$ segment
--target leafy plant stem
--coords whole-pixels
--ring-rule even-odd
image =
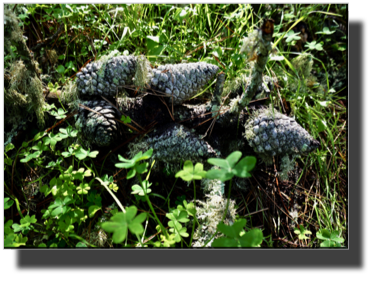
[[[227,201],[226,209],[222,219],[222,221],[223,223],[226,217],[229,205],[230,199],[231,190],[232,186],[232,180],[231,178],[229,185],[229,189]]]
[[[194,217],[192,231],[190,241],[190,245],[191,247],[192,243],[194,232],[196,219],[194,215]],[[193,180],[194,192],[194,205],[196,202],[196,191],[195,180]]]
[[[21,211],[19,202],[17,198],[15,198],[16,206],[17,209],[20,216],[20,217],[24,218],[24,217]]]
[[[118,199],[112,192],[108,187],[100,178],[96,177],[95,179],[97,179],[101,184],[102,185],[103,185],[114,199],[124,214],[126,212],[124,208]]]
[[[145,193],[145,187],[143,185],[142,180],[140,174],[137,173],[137,176],[141,185],[144,190],[144,196],[145,196],[149,206],[157,222],[160,226],[162,231],[167,239],[169,239],[169,238],[168,234],[166,230],[158,218],[150,201],[149,197],[147,193]]]
[[[110,151],[106,156],[103,161],[100,171],[100,176],[102,174],[102,170],[105,162],[109,155],[112,151],[111,149]]]

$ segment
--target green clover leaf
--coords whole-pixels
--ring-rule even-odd
[[[300,33],[301,32],[296,33],[292,30],[291,30],[283,37],[286,38],[286,42],[288,43],[293,41],[297,41],[298,40],[302,38],[298,36]]]
[[[84,177],[90,177],[92,174],[91,170],[86,170],[86,172],[84,168],[81,168],[77,171],[73,171],[72,174],[72,179],[80,180],[83,181],[84,179]]]
[[[90,188],[89,184],[85,183],[82,182],[76,189],[77,189],[77,193],[80,195],[84,195],[88,193],[88,189],[89,191],[91,187]]]
[[[325,26],[327,27],[324,27],[322,31],[316,32],[316,34],[330,35],[336,32],[334,31],[330,31],[329,27]]]
[[[323,242],[319,245],[322,247],[341,247],[341,244],[345,241],[344,239],[339,237],[339,231],[334,231],[331,233],[326,229],[321,229],[323,230],[319,230],[316,235],[318,239],[323,240]]]
[[[245,234],[243,229],[246,224],[246,219],[240,219],[235,222],[232,226],[225,225],[224,223],[220,222],[217,227],[218,230],[228,237],[222,237],[217,239],[212,243],[212,247],[260,247],[263,240],[263,232],[259,229],[253,229],[246,233]]]
[[[207,172],[203,170],[203,164],[199,163],[197,163],[193,168],[193,163],[189,160],[188,160],[184,162],[183,170],[179,171],[175,176],[177,178],[179,177],[185,181],[200,180],[205,177],[206,173]]]
[[[68,126],[67,128],[61,128],[59,129],[60,133],[60,135],[62,138],[63,139],[70,137],[76,137],[78,133],[78,130],[72,128],[72,126]]]
[[[304,225],[300,225],[300,229],[298,229],[294,230],[295,234],[297,234],[299,239],[302,240],[306,239],[310,239],[310,237],[306,236],[313,233],[308,230],[307,230],[302,226]]]
[[[129,123],[127,124],[131,123],[132,120],[131,119],[129,116],[124,116],[124,114],[121,118],[121,121],[126,124]]]
[[[226,159],[214,158],[208,159],[208,163],[219,167],[222,169],[212,169],[207,172],[206,177],[208,179],[218,179],[223,182],[231,179],[235,176],[243,178],[250,177],[249,171],[251,171],[255,166],[256,162],[256,158],[252,156],[248,156],[242,159],[237,163],[240,158],[241,158],[242,154],[240,151],[235,151],[229,155]]]
[[[88,210],[89,216],[91,219],[99,209],[100,210],[101,210],[101,206],[97,205],[94,205],[90,206]]]
[[[74,153],[76,157],[80,160],[83,160],[88,157],[95,158],[99,152],[97,151],[90,152],[90,150],[87,151],[81,147],[77,148]]]
[[[64,114],[68,112],[66,111],[65,111],[61,108],[59,108],[58,111],[53,110],[49,112],[50,115],[55,116],[55,118],[59,120],[60,119],[62,119],[66,117],[66,114]]]
[[[9,197],[5,197],[7,198],[4,198],[4,210],[8,209],[13,205],[14,201],[15,200],[11,200]]]
[[[50,145],[53,150],[54,148],[57,143],[58,142],[62,140],[60,133],[59,133],[55,135],[51,133],[48,136],[43,139],[44,145]]]
[[[138,194],[140,196],[145,196],[143,195],[151,193],[152,190],[149,188],[152,184],[145,180],[143,181],[142,182],[142,188],[140,185],[136,185],[138,184],[132,186],[132,194]]]
[[[152,155],[153,153],[153,149],[150,149],[144,153],[141,152],[141,151],[137,154],[130,160],[128,160],[124,158],[120,155],[118,155],[120,161],[124,163],[118,163],[114,165],[119,168],[123,168],[127,169],[135,167],[136,164],[140,161],[149,159]]]
[[[126,213],[119,212],[112,216],[110,222],[102,223],[101,227],[108,232],[112,232],[113,234],[112,238],[115,243],[119,243],[123,242],[126,238],[128,228],[133,234],[138,235],[142,234],[144,230],[142,223],[146,218],[146,213],[142,213],[136,216],[137,212],[137,208],[134,206],[130,206],[132,207],[126,208]]]
[[[29,162],[29,161],[38,157],[39,157],[42,152],[40,151],[35,151],[35,152],[31,154],[27,154],[25,158],[20,160],[20,162],[25,163]]]
[[[306,47],[307,47],[311,50],[315,50],[322,51],[323,49],[322,44],[323,46],[323,42],[321,42],[317,44],[317,42],[315,41],[310,42],[312,43],[307,42],[305,46]]]
[[[40,151],[40,152],[49,150],[49,148],[40,141],[39,140],[38,144],[32,147],[33,150]]]

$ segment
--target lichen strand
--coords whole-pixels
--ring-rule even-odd
[[[292,60],[292,64],[296,70],[297,70],[299,75],[304,77],[305,79],[309,77],[311,74],[311,72],[313,64],[313,60],[311,55],[306,53],[304,53],[296,57]]]
[[[64,85],[61,96],[60,97],[62,103],[67,104],[71,107],[69,108],[78,109],[79,102],[78,104],[78,97],[79,99],[77,84],[71,80]]]
[[[144,91],[143,90],[149,82],[152,77],[152,73],[151,75],[152,70],[150,66],[150,64],[146,57],[143,55],[139,55],[137,58],[137,67],[135,75],[133,80],[135,87],[139,89],[140,91]]]
[[[195,162],[199,162],[211,157],[216,157],[217,153],[208,143],[203,140],[200,140],[197,135],[196,135],[182,125],[171,123],[171,124],[163,126],[155,131],[145,140],[154,151],[154,159],[169,163],[180,163],[189,160]]]
[[[281,171],[279,172],[279,176],[280,180],[288,180],[289,178],[289,173],[294,170],[295,166],[295,158],[299,156],[294,156],[290,159],[288,155],[286,155],[282,157],[281,162]]]
[[[217,234],[212,240],[210,240],[217,230],[217,225],[222,221],[227,205],[227,198],[224,197],[224,183],[218,180],[212,180],[204,179],[202,182],[202,186],[207,198],[205,202],[197,200],[198,206],[196,208],[196,214],[199,225],[194,233],[194,241],[192,245],[194,247],[202,247],[207,243],[206,247],[211,247],[212,242],[217,238],[221,236],[221,234]],[[223,222],[228,225],[232,225],[236,218],[235,200],[230,200],[225,220]]]
[[[11,108],[9,114],[14,123],[18,121],[16,120],[24,119],[32,116],[28,114],[35,112],[38,125],[42,128],[45,124],[43,109],[45,103],[42,84],[39,78],[32,72],[28,70],[23,61],[22,60],[13,63],[7,72],[10,77],[10,86],[5,91],[5,103],[10,106],[6,106],[6,108]],[[26,109],[26,115],[24,114]]]
[[[250,81],[245,90],[239,103],[240,109],[243,109],[253,99],[254,95],[258,88],[258,86],[262,84],[262,75],[266,65],[268,56],[270,52],[271,48],[271,44],[270,40],[264,39],[262,36],[262,30],[255,30],[254,32],[250,33],[248,37],[243,40],[243,44],[241,49],[241,53],[245,53],[248,55],[248,59],[254,59],[254,64],[252,70],[251,69]]]
[[[296,154],[304,154],[312,151],[319,147],[319,142],[313,139],[308,132],[299,125],[295,120],[269,108],[270,109],[261,110],[256,112],[249,118],[245,124],[245,131],[244,135],[250,145],[256,153],[262,157],[270,157],[275,155]]]

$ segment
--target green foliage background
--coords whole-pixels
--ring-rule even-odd
[[[347,73],[346,56],[348,37],[346,33],[348,5],[258,4],[192,4],[186,5],[158,4],[16,4],[9,4],[8,8],[15,11],[26,42],[41,70],[40,78],[49,89],[60,89],[86,63],[116,50],[121,54],[145,54],[152,65],[169,63],[205,61],[217,65],[227,74],[227,84],[231,84],[247,72],[247,58],[239,52],[243,39],[252,31],[259,28],[264,18],[274,18],[274,50],[267,64],[267,74],[278,78],[278,85],[270,95],[270,103],[285,113],[290,114],[322,144],[319,150],[301,159],[298,166],[301,172],[298,180],[287,188],[292,193],[296,191],[306,196],[301,217],[297,219],[302,234],[311,229],[310,237],[297,237],[289,221],[274,225],[281,214],[279,210],[263,211],[260,219],[250,217],[246,224],[238,219],[236,229],[245,228],[246,232],[229,237],[231,245],[237,246],[258,226],[264,231],[263,247],[271,247],[275,238],[275,247],[318,247],[323,241],[322,247],[340,246],[347,237],[347,198],[346,137]],[[144,195],[131,195],[131,189],[123,189],[124,198],[120,198],[120,179],[114,180],[114,164],[106,159],[99,164],[96,159],[99,153],[80,143],[69,119],[48,132],[44,132],[37,126],[35,113],[22,105],[10,102],[6,104],[6,116],[21,116],[5,123],[6,141],[4,154],[5,192],[5,241],[7,247],[88,247],[95,246],[86,235],[99,217],[121,223],[112,246],[134,246],[140,242],[141,225],[133,226],[134,218],[141,224],[146,217],[135,216],[135,205],[160,227],[148,229],[145,237],[153,235],[168,222],[173,236],[161,239],[164,246],[182,246],[188,242],[180,229],[184,222],[175,221],[183,210],[190,219],[191,213],[165,199],[164,204],[159,196],[170,196],[170,189],[176,183],[172,175],[161,188],[161,192],[150,194],[156,206],[148,205]],[[29,108],[43,107],[35,111],[44,114],[47,129],[68,116],[67,106],[58,102],[55,107],[29,100]],[[238,206],[245,214],[266,209],[265,187],[257,190],[255,202],[250,205],[243,199]],[[12,75],[11,66],[20,59],[15,46],[11,44],[10,51],[4,55],[5,75]],[[108,206],[113,200],[108,192],[119,197],[123,205],[130,205],[128,215]],[[125,240],[119,229],[127,229],[136,236]],[[188,200],[193,199],[191,186],[189,195],[185,184],[180,185]],[[149,187],[147,182],[135,189],[146,195]],[[301,28],[297,29],[299,22],[307,26],[307,38]],[[146,173],[147,167],[141,165],[136,174]],[[166,219],[164,215],[154,217],[154,211],[170,214]],[[60,27],[62,32],[53,39],[48,40]],[[33,206],[33,196],[44,198]],[[105,231],[97,228],[98,241]],[[26,124],[23,118],[25,114],[33,121]],[[113,227],[110,223],[104,228],[107,232]],[[160,239],[152,245],[160,246]],[[25,101],[32,97],[24,95]],[[194,182],[194,189],[199,188]]]

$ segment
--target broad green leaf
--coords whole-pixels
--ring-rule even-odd
[[[4,235],[6,236],[11,233],[15,233],[14,232],[11,227],[13,224],[13,220],[8,220],[4,225]]]
[[[79,242],[76,244],[76,248],[87,248],[87,245],[83,242]]]
[[[136,169],[134,168],[130,170],[129,170],[127,174],[127,179],[129,179],[133,178],[136,174]]]
[[[315,41],[310,42],[312,43],[307,42],[305,46],[306,47],[307,47],[312,50],[316,50],[321,51],[323,50],[322,44],[323,46],[323,42],[317,44],[317,42]]]
[[[326,26],[327,27],[324,27],[322,31],[316,32],[316,34],[319,34],[330,35],[336,32],[334,31],[330,31],[330,28]]]
[[[136,163],[136,161],[132,159],[133,160],[129,160],[125,159],[120,155],[118,155],[119,160],[123,162],[124,163],[118,163],[114,165],[119,168],[124,168],[126,169],[134,167]]]
[[[19,221],[23,224],[25,224],[30,223],[28,224],[36,223],[37,221],[37,219],[36,219],[34,214],[31,218],[29,215],[27,215],[22,219]]]
[[[341,243],[345,242],[344,241],[344,239],[339,237],[339,232],[337,231],[333,231],[331,234],[330,231],[326,229],[321,229],[323,230],[319,230],[316,235],[318,239],[323,240],[323,242],[319,245],[322,247],[341,247]]]
[[[33,146],[32,149],[35,150],[40,151],[40,152],[49,150],[49,148],[40,141],[39,141],[37,145]]]
[[[241,158],[242,154],[240,151],[236,151],[232,153],[226,158],[227,163],[228,161],[229,167],[233,168],[239,159]]]
[[[36,151],[33,153],[28,155],[23,159],[20,160],[20,162],[25,163],[29,162],[29,161],[38,157],[39,157],[42,152],[40,151]]]
[[[238,247],[238,242],[236,239],[230,238],[222,237],[217,239],[212,243],[212,247],[219,248],[217,247],[234,248]]]
[[[147,163],[142,163],[138,165],[137,164],[135,168],[137,172],[137,173],[142,174],[146,172],[149,164]]]
[[[203,171],[203,164],[199,163],[197,163],[194,168],[192,161],[188,160],[184,162],[183,170],[179,171],[175,176],[177,178],[179,177],[185,181],[200,180],[205,177],[206,171]]]
[[[287,43],[301,39],[301,37],[297,36],[301,33],[300,32],[296,33],[292,30],[291,30],[283,37],[286,38]]]
[[[256,163],[256,158],[251,156],[247,156],[240,160],[238,164],[234,167],[233,171],[232,171],[235,176],[242,178],[247,178],[251,177],[250,173],[249,172],[255,167]]]
[[[60,135],[63,139],[65,138],[72,137],[76,137],[78,133],[78,130],[74,129],[70,126],[66,127],[68,128],[61,128],[59,129],[60,133]]]
[[[318,119],[317,122],[317,129],[318,133],[326,130],[326,121],[324,120]]]
[[[240,233],[243,229],[246,224],[246,219],[242,219],[238,220],[231,226],[226,225],[222,222],[219,223],[217,227],[218,231],[219,231],[231,238],[238,238],[240,237]]]
[[[224,160],[225,159],[214,158],[210,158],[206,161],[211,164],[219,167],[223,169],[227,169],[229,168],[229,164],[228,161]]]
[[[261,244],[263,240],[263,234],[261,230],[256,228],[255,228],[244,234],[239,240],[241,247],[259,247]]]
[[[228,171],[223,169],[219,170],[220,169],[212,169],[207,172],[206,177],[208,179],[218,179],[223,182],[224,182],[233,178],[234,174],[232,172],[228,172]]]
[[[8,209],[14,204],[14,200],[12,200],[8,197],[4,198],[4,210]]]
[[[10,143],[5,147],[4,151],[5,149],[5,152],[7,152],[15,148],[15,146],[11,143]]]
[[[132,121],[131,118],[128,116],[124,116],[124,114],[121,118],[121,121],[126,124],[132,123],[130,122]]]
[[[295,234],[297,234],[299,239],[301,240],[306,239],[310,239],[310,237],[306,236],[313,233],[311,232],[310,231],[305,229],[303,225],[300,225],[300,229],[298,229],[294,230]]]
[[[63,74],[64,74],[65,70],[65,67],[63,65],[59,65],[56,70],[57,70],[58,73]]]
[[[105,231],[109,232],[113,232],[112,238],[115,243],[119,243],[123,242],[126,238],[126,234],[128,229],[134,234],[139,235],[143,233],[144,229],[141,224],[146,218],[146,213],[142,213],[135,217],[137,210],[136,206],[132,206],[127,208],[125,213],[120,213],[122,212],[117,213],[111,217],[111,221],[109,222],[102,223],[102,227]]]
[[[78,194],[80,195],[84,195],[88,193],[88,191],[92,188],[88,185],[90,184],[84,183],[82,182],[76,189]]]

